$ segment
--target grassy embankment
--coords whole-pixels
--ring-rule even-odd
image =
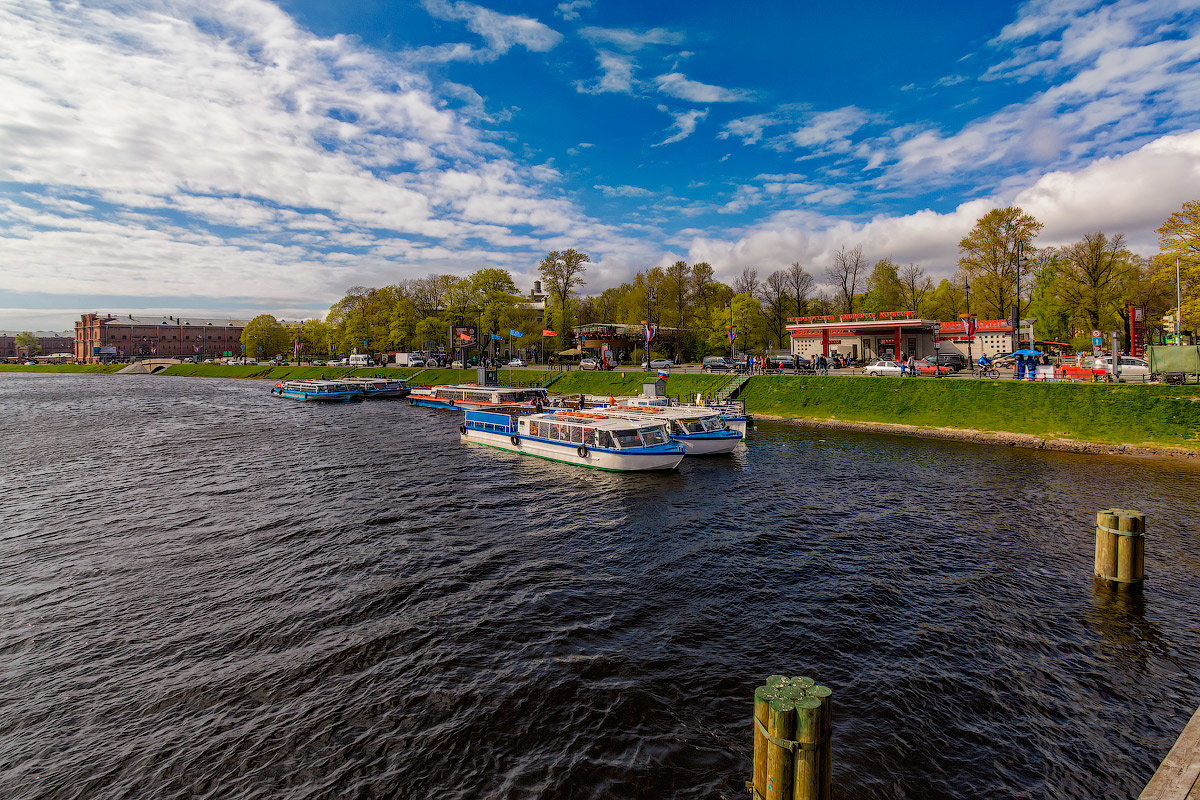
[[[1027,434],[1049,439],[1064,438],[1100,443],[1169,446],[1200,450],[1200,386],[1042,383],[956,379],[849,377],[770,376],[752,378],[740,394],[749,412],[804,419],[903,424],[921,427],[941,427]]]
[[[98,365],[52,364],[31,366],[16,364],[0,364],[0,371],[5,372],[63,373],[93,373],[100,374],[113,373],[122,369],[124,365]]]
[[[582,393],[592,395],[636,395],[641,393],[643,383],[655,381],[656,373],[629,370],[623,371],[616,370],[607,372],[575,371],[566,373],[550,387],[550,391],[557,394],[566,395]],[[673,373],[667,381],[667,395],[693,401],[696,394],[715,394],[731,380],[727,375]]]

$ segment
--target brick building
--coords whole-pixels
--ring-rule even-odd
[[[240,339],[246,320],[149,316],[119,315],[90,313],[83,314],[75,326],[74,348],[75,360],[82,363],[94,363],[152,358],[196,358],[200,359],[242,356]]]
[[[62,332],[36,331],[32,334],[37,338],[39,346],[36,355],[46,357],[56,354],[74,352],[74,340],[70,331]],[[0,331],[0,360],[15,360],[20,357],[27,357],[31,355],[16,346],[15,340],[21,331]]]

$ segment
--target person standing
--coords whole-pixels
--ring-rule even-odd
[[[909,354],[908,359],[908,371],[910,377],[916,375],[916,360],[914,354]]]

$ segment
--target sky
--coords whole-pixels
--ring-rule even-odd
[[[430,274],[505,267],[527,292],[547,251],[571,247],[590,254],[585,293],[598,293],[651,266],[707,261],[727,283],[751,266],[762,276],[798,261],[823,283],[834,250],[861,245],[867,258],[919,264],[936,280],[954,273],[960,240],[989,208],[1017,204],[1046,224],[1037,245],[1065,245],[1090,232],[1123,233],[1137,253],[1157,251],[1156,228],[1187,200],[1200,199],[1200,8],[1195,0],[1033,0],[1025,3],[856,0],[840,3],[587,0],[413,0],[333,2],[244,0],[1,0],[0,28],[0,328],[65,330],[88,311],[295,319],[319,317],[353,285],[377,287]]]

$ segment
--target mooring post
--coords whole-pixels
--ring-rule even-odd
[[[831,733],[832,729],[831,690],[806,677],[785,678],[779,674],[768,677],[766,685],[756,688],[754,698],[754,745],[753,778],[749,785],[754,800],[831,800]]]
[[[1138,511],[1119,509],[1106,509],[1097,512],[1094,577],[1109,587],[1126,590],[1140,589],[1144,583],[1145,515]]]

